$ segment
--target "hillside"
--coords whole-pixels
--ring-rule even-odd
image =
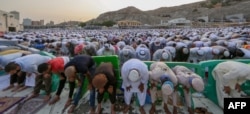
[[[225,6],[220,7],[219,3],[219,8],[217,4],[211,7],[212,8],[204,7],[203,5],[208,3],[209,0],[206,1],[202,2],[200,2],[172,7],[164,7],[153,10],[147,11],[141,11],[141,10],[131,6],[126,8],[115,11],[107,12],[100,15],[95,19],[88,21],[89,22],[96,23],[100,23],[102,22],[111,20],[116,22],[122,20],[136,20],[141,22],[144,24],[158,24],[162,21],[160,20],[166,21],[171,19],[184,17],[191,20],[195,19],[198,17],[204,16],[208,16],[210,20],[217,20],[227,15],[229,15],[241,13],[244,15],[247,20],[250,20],[250,0],[230,0],[234,2],[231,2]]]

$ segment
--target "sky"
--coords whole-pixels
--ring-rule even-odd
[[[20,22],[22,23],[23,18],[29,18],[33,20],[45,20],[46,23],[50,21],[54,21],[55,23],[59,23],[67,21],[82,21],[84,22],[94,18],[96,18],[101,14],[110,11],[115,11],[129,6],[133,6],[143,11],[152,10],[162,7],[168,7],[181,5],[200,1],[205,1],[203,0],[0,0],[0,10],[7,11],[7,12],[12,11],[16,11],[20,12]]]

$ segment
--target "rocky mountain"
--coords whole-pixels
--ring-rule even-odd
[[[211,6],[207,6],[210,2],[215,0],[208,0],[206,1],[200,2],[178,6],[172,7],[162,7],[154,10],[146,11],[141,11],[141,10],[131,6],[117,11],[113,11],[101,14],[95,19],[89,21],[87,22],[96,23],[101,23],[105,21],[114,21],[116,22],[122,20],[136,20],[141,22],[144,24],[160,24],[161,21],[167,21],[171,19],[184,17],[190,20],[194,20],[198,17],[204,16],[208,16],[210,20],[217,20],[228,15],[237,14],[242,13],[247,20],[250,20],[250,0],[224,0],[224,1],[229,2],[225,5],[221,4],[223,3],[217,3]]]

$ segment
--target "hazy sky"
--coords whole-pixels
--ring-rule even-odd
[[[156,9],[160,7],[164,7],[175,6],[194,2],[203,1],[205,0],[0,0],[0,10],[3,10],[8,12],[11,11],[15,10],[20,12],[20,21],[21,23],[23,18],[29,18],[33,20],[39,20],[44,19],[46,23],[52,20],[56,23],[60,23],[60,22],[73,20],[80,21],[86,21],[97,17],[102,13],[109,11],[114,11],[130,6],[134,6],[143,11]]]

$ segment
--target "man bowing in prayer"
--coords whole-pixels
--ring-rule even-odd
[[[195,91],[200,92],[204,90],[204,83],[201,77],[196,74],[189,69],[183,66],[175,66],[173,69],[174,73],[175,73],[178,80],[178,83],[182,85],[184,90],[184,94],[186,106],[188,107],[188,110],[189,114],[194,114],[193,109],[191,107],[191,102],[192,98],[190,89],[193,88]]]
[[[140,109],[139,107],[139,109],[141,114],[146,114],[146,113],[143,107],[145,103],[147,91],[147,85],[149,78],[149,72],[146,64],[143,62],[137,59],[130,59],[123,64],[121,71],[123,81],[122,86],[124,89],[124,96],[126,105],[127,105],[124,110],[124,113],[127,113],[130,107],[131,100],[133,93],[136,93],[139,100]]]
[[[108,92],[110,101],[111,103],[111,114],[115,114],[114,105],[114,104],[116,100],[116,78],[113,66],[111,63],[102,63],[101,65],[97,67],[95,74],[92,80],[92,83],[95,88],[98,89],[98,93],[97,97],[98,103],[98,109],[97,113],[100,114],[101,114],[101,103],[103,99],[104,95],[104,92]]]

